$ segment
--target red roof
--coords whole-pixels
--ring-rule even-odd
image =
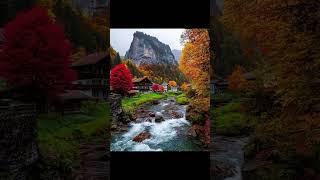
[[[72,66],[80,66],[92,64],[95,64],[99,62],[108,56],[108,53],[106,52],[101,52],[97,53],[94,53],[87,56],[73,63]]]

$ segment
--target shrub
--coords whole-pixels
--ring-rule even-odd
[[[187,97],[186,98],[186,94],[180,94],[182,95],[178,95],[176,98],[176,102],[179,104],[184,105],[189,103],[189,101]]]

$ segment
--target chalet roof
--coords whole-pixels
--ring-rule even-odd
[[[104,58],[108,56],[108,53],[106,52],[100,52],[98,53],[94,53],[90,54],[83,58],[73,63],[72,66],[82,66],[86,65],[95,64],[99,62],[104,59]]]
[[[151,80],[146,76],[145,76],[141,78],[137,78],[133,79],[133,83],[138,83],[144,80],[147,80],[151,82]]]
[[[65,93],[60,94],[59,96],[64,100],[79,99],[96,99],[92,96],[88,95],[82,91],[80,90],[66,90]]]

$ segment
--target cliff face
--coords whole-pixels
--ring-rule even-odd
[[[132,59],[134,63],[138,65],[145,64],[168,64],[177,65],[177,61],[174,56],[169,46],[161,42],[156,38],[143,33],[138,31],[134,33],[130,48],[126,53],[125,58],[130,59]]]

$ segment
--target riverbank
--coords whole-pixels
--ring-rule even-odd
[[[41,156],[40,163],[41,175],[43,178],[52,177],[72,177],[76,171],[80,168],[81,153],[81,149],[85,144],[89,144],[93,142],[97,142],[97,139],[106,139],[108,135],[107,131],[111,120],[110,115],[110,111],[108,103],[104,102],[93,103],[92,101],[82,106],[82,113],[71,114],[62,116],[57,113],[52,113],[39,115],[38,120],[38,136],[39,148]]]
[[[210,157],[212,166],[211,169],[212,175],[212,179],[217,180],[242,180],[242,169],[244,165],[245,161],[245,148],[249,141],[249,135],[252,133],[254,125],[254,118],[247,115],[243,107],[243,103],[244,97],[240,94],[228,92],[225,92],[221,94],[217,94],[212,97],[213,101],[213,105],[210,112],[211,113],[212,127],[211,131],[212,137],[212,145],[210,149],[211,155]]]

